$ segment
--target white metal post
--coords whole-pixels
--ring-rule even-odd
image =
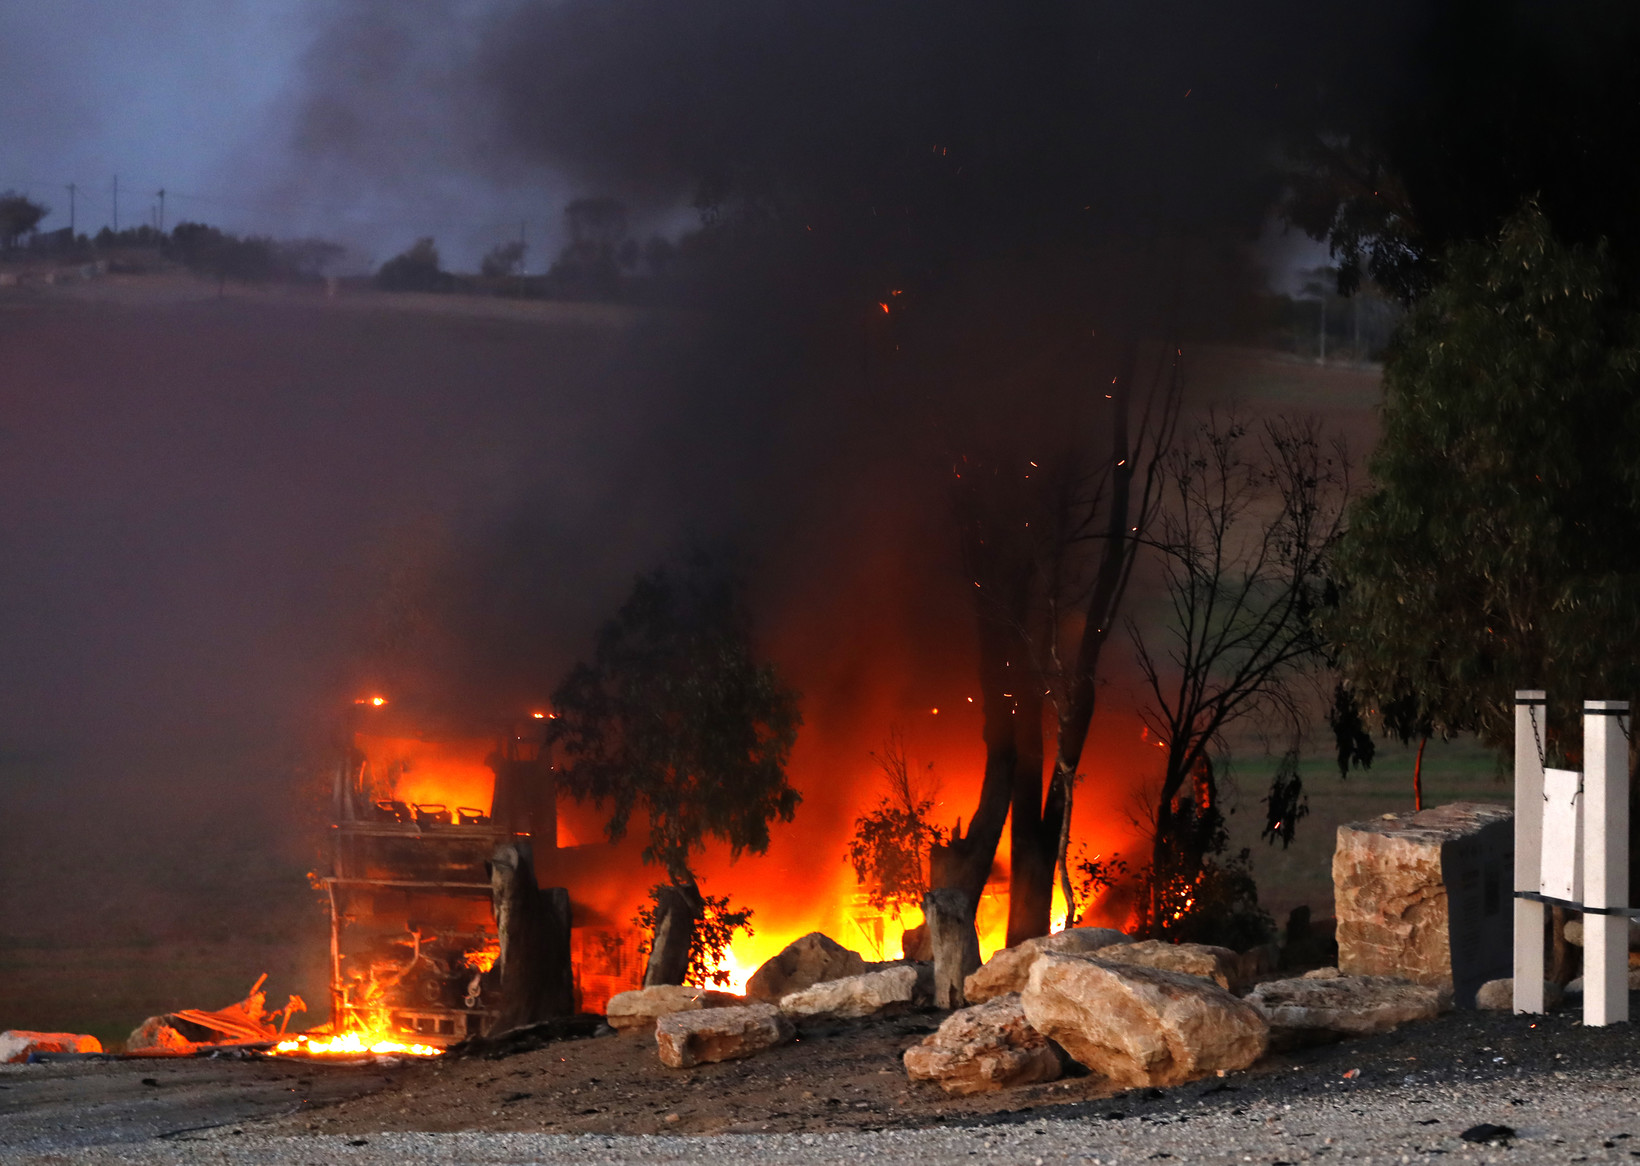
[[[1535,893],[1540,892],[1544,764],[1541,747],[1546,717],[1546,691],[1522,690],[1515,693],[1515,805],[1514,890]],[[1542,1013],[1544,1009],[1544,905],[1538,901],[1516,897],[1514,903],[1513,1007],[1516,1013]]]
[[[1628,830],[1629,815],[1626,736],[1629,703],[1622,701],[1586,701],[1584,707],[1584,846],[1583,903],[1588,910],[1583,917],[1584,947],[1584,1025],[1601,1026],[1628,1021],[1627,955]]]

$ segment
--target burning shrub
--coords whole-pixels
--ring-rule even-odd
[[[729,986],[732,974],[723,964],[738,930],[750,937],[755,933],[749,921],[753,913],[751,908],[730,909],[728,897],[701,896],[702,909],[693,930],[683,982],[690,986],[704,988],[710,983],[719,987]],[[640,946],[640,955],[649,955],[670,887],[658,884],[650,890],[651,906],[640,907],[633,921],[649,936]]]
[[[1274,921],[1260,905],[1248,848],[1226,858],[1228,831],[1222,814],[1211,801],[1200,807],[1188,796],[1172,809],[1165,828],[1166,836],[1157,843],[1153,864],[1144,873],[1145,892],[1141,897],[1141,934],[1170,941],[1213,944],[1241,951],[1273,938]]]
[[[872,908],[889,910],[898,918],[907,907],[918,907],[929,890],[928,855],[931,846],[943,841],[942,831],[930,822],[937,785],[930,782],[931,788],[919,789],[912,776],[901,734],[892,732],[881,756],[874,754],[883,771],[889,791],[872,810],[856,819],[855,831],[849,843],[848,858]]]

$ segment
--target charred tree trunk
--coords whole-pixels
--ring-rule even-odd
[[[976,606],[986,764],[979,801],[965,835],[959,822],[947,842],[930,848],[930,887],[961,890],[974,911],[982,895],[1009,812],[1021,764],[1018,706],[1021,685],[1034,686],[1018,630],[1028,616],[1032,569],[1029,560],[998,552],[997,546],[971,527],[966,533],[966,551],[978,591]],[[1039,770],[1041,746],[1036,747]]]
[[[691,878],[683,886],[676,883],[661,887],[657,898],[655,928],[643,982],[644,987],[662,985],[682,985],[685,979],[696,928],[705,906],[697,886]]]
[[[1103,649],[1113,630],[1135,559],[1138,545],[1135,528],[1148,516],[1150,491],[1148,481],[1139,503],[1138,523],[1134,521],[1133,484],[1137,467],[1137,455],[1130,438],[1130,415],[1134,380],[1137,374],[1137,345],[1130,341],[1124,347],[1112,389],[1111,499],[1093,588],[1089,594],[1075,661],[1066,678],[1056,737],[1056,755],[1044,815],[1045,821],[1058,826],[1055,861],[1060,874],[1069,922],[1078,914],[1069,866],[1070,820],[1074,783],[1096,706],[1098,669]],[[1170,388],[1150,457],[1151,471],[1166,447],[1176,395]]]
[[[1415,757],[1413,775],[1414,810],[1420,812],[1423,808],[1423,802],[1421,778],[1421,767],[1424,754],[1429,738],[1429,734],[1423,734],[1420,738],[1418,749]]]
[[[1039,676],[1021,676],[1016,684],[1014,725],[1017,751],[1011,800],[1009,912],[1006,942],[1009,947],[1049,932],[1051,923],[1052,888],[1059,832],[1059,813],[1050,822],[1043,806],[1044,735],[1042,726],[1043,698]]]
[[[964,981],[981,963],[977,934],[974,923],[977,901],[960,890],[944,888],[930,891],[924,900],[923,906],[933,953],[934,971],[934,1005],[939,1008],[956,1009],[966,1006]]]
[[[492,903],[498,932],[502,1008],[493,1031],[500,1032],[575,1013],[573,970],[570,957],[571,916],[567,889],[537,887],[530,844],[523,840],[498,845],[490,861]]]

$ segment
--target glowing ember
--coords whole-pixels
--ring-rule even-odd
[[[278,1043],[273,1050],[277,1055],[356,1056],[369,1054],[384,1055],[438,1056],[443,1054],[442,1049],[423,1044],[407,1044],[380,1033],[351,1032],[330,1037],[315,1037],[304,1034]]]

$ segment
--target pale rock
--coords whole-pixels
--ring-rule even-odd
[[[1568,943],[1577,946],[1583,946],[1583,924],[1581,919],[1574,919],[1567,922],[1564,929],[1565,938]],[[1640,953],[1640,920],[1629,920],[1628,945],[1632,955]]]
[[[1084,955],[1043,952],[1033,967],[1021,1002],[1028,1023],[1091,1070],[1124,1087],[1176,1084],[1219,1072],[1243,1069],[1263,1055],[1268,1043],[1268,1024],[1256,1009],[1215,984],[1195,976],[1133,964],[1116,964]]]
[[[1106,962],[1145,967],[1199,977],[1210,981],[1227,990],[1239,982],[1241,958],[1234,950],[1218,946],[1189,943],[1174,944],[1159,940],[1146,940],[1103,948],[1092,954]]]
[[[1628,987],[1630,991],[1640,991],[1640,967],[1630,963],[1627,972]],[[1584,990],[1584,976],[1579,976],[1568,983],[1565,987],[1564,992],[1581,994]]]
[[[743,1058],[790,1041],[796,1033],[793,1024],[773,1005],[759,1002],[741,1006],[714,1008],[672,1013],[659,1018],[656,1025],[657,1050],[662,1063],[674,1068],[685,1068],[700,1064]]]
[[[925,980],[922,993],[925,997],[932,992],[932,968],[924,965],[926,972],[915,966],[903,964],[859,975],[824,981],[783,997],[779,1003],[780,1010],[788,1016],[811,1016],[826,1015],[842,1018],[858,1018],[910,1005],[918,995],[919,980]]]
[[[0,1034],[0,1063],[17,1064],[26,1062],[32,1053],[99,1053],[103,1051],[101,1043],[95,1036],[67,1033],[53,1033],[24,1030],[8,1030]]]
[[[606,1020],[617,1032],[651,1028],[660,1017],[678,1012],[743,1005],[746,999],[734,994],[682,985],[659,985],[618,993],[610,998],[606,1006]]]
[[[1031,968],[1040,954],[1045,951],[1087,953],[1134,942],[1116,929],[1088,927],[1067,929],[1050,935],[1031,939],[1009,948],[1000,949],[983,965],[967,977],[964,983],[964,993],[969,1003],[979,1003],[1005,994],[1021,992],[1025,987]]]
[[[138,1052],[186,1054],[195,1050],[198,1046],[173,1025],[171,1017],[163,1015],[148,1018],[126,1038],[125,1046],[126,1052]]]
[[[1311,975],[1260,983],[1244,999],[1264,1017],[1270,1027],[1272,1046],[1285,1048],[1389,1031],[1409,1022],[1432,1019],[1441,1012],[1445,1001],[1441,990],[1398,978],[1345,975],[1327,968],[1335,974],[1323,977]]]
[[[1504,1011],[1514,1011],[1513,978],[1501,978],[1486,982],[1476,993],[1476,1007],[1480,1009]],[[1559,1007],[1564,999],[1564,993],[1560,986],[1548,981],[1543,981],[1543,998],[1545,1008],[1551,1009]]]
[[[1460,803],[1339,826],[1333,865],[1339,968],[1347,975],[1400,976],[1454,995],[1459,1006],[1469,1006],[1479,985],[1508,971],[1512,960],[1513,814],[1508,806],[1482,803]]]
[[[758,968],[746,983],[747,998],[772,1002],[820,982],[861,974],[866,971],[864,958],[858,952],[848,949],[820,932],[811,932],[794,941]]]
[[[1056,1049],[1026,1021],[1019,994],[1006,994],[953,1012],[934,1033],[905,1051],[903,1062],[911,1080],[935,1080],[947,1094],[963,1095],[1055,1080],[1061,1075],[1063,1065]]]

